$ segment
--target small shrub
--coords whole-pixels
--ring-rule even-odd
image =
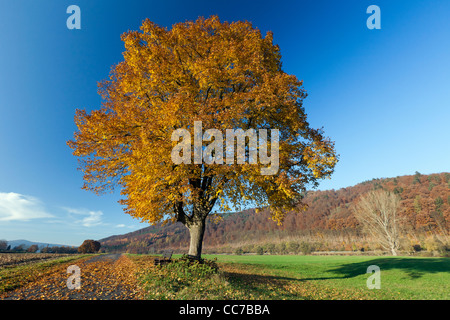
[[[287,246],[285,242],[283,242],[278,244],[277,249],[278,253],[284,255],[282,254],[287,254]]]
[[[288,251],[293,253],[296,254],[299,252],[299,243],[294,241],[292,241],[288,243]]]
[[[264,255],[264,248],[261,246],[257,246],[256,253],[259,255]]]
[[[308,255],[306,254],[311,254],[314,250],[313,246],[310,243],[306,242],[301,242],[300,245],[300,250],[303,254]]]
[[[275,254],[276,252],[276,248],[274,244],[272,243],[270,243],[266,245],[266,251],[267,251],[271,254]]]
[[[443,245],[442,242],[437,239],[433,237],[428,237],[430,238],[425,239],[425,246],[427,251],[429,252],[438,251],[439,248]]]
[[[144,275],[142,279],[143,284],[146,289],[148,299],[158,299],[162,300],[171,299],[192,299],[205,298],[207,294],[204,288],[208,286],[215,287],[219,287],[225,284],[218,273],[219,269],[215,260],[202,259],[198,260],[191,259],[186,256],[184,256],[179,259],[174,260],[170,263],[150,269],[149,272]]]
[[[246,244],[243,248],[242,246],[243,252],[244,253],[256,252],[254,251],[256,250],[254,245],[250,244],[247,245]]]
[[[236,249],[234,253],[237,255],[242,255],[244,253],[242,248],[240,247]]]
[[[441,244],[438,248],[437,251],[438,252],[440,256],[445,257],[450,257],[450,245]]]

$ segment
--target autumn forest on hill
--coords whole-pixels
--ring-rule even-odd
[[[309,206],[306,211],[299,210],[289,213],[281,226],[271,220],[268,211],[256,213],[253,208],[238,212],[223,214],[221,220],[216,223],[210,219],[207,223],[204,241],[204,253],[237,253],[276,254],[303,253],[334,251],[363,252],[381,252],[382,248],[365,233],[352,212],[352,207],[360,196],[370,190],[383,189],[397,194],[401,198],[399,214],[401,234],[400,250],[404,253],[438,254],[444,252],[449,240],[450,220],[450,173],[439,173],[427,175],[417,172],[412,175],[375,179],[337,190],[315,191],[308,191],[303,201]],[[161,225],[151,226],[123,235],[113,236],[100,240],[104,252],[157,253],[164,249],[170,248],[179,253],[185,253],[189,242],[189,231],[180,223],[170,225]]]

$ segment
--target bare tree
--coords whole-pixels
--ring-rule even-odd
[[[377,241],[384,248],[392,253],[392,255],[396,256],[399,245],[399,223],[397,214],[400,204],[400,198],[393,193],[380,189],[382,190],[373,190],[361,196],[359,200],[353,208],[354,215],[363,226],[364,230],[374,237]]]

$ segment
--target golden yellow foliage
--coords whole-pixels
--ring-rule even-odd
[[[99,193],[120,186],[126,213],[149,223],[164,221],[182,221],[187,225],[198,218],[204,219],[215,205],[226,211],[230,204],[238,206],[250,201],[260,206],[271,206],[273,220],[281,223],[286,212],[302,205],[301,200],[306,185],[313,185],[320,179],[330,176],[337,161],[333,142],[323,136],[323,131],[310,128],[302,102],[306,95],[301,80],[282,71],[280,48],[273,44],[273,35],[269,31],[265,37],[249,22],[221,22],[217,16],[174,24],[170,31],[148,20],[144,21],[139,31],[129,31],[121,36],[125,45],[124,60],[113,67],[109,79],[99,83],[99,92],[104,100],[101,109],[90,112],[77,110],[75,120],[78,130],[68,144],[79,158],[85,181],[84,188]],[[171,160],[171,151],[174,146],[170,136],[175,129],[184,128],[193,133],[193,121],[202,121],[203,127],[221,130],[240,128],[247,129],[279,129],[280,134],[278,175],[260,175],[260,164],[174,164]]]

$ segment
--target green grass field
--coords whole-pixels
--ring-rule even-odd
[[[262,283],[277,281],[282,290],[271,283],[272,289],[267,297],[278,299],[417,299],[450,299],[450,258],[350,256],[313,256],[277,255],[205,255],[204,258],[211,259],[216,258],[219,265],[230,267],[234,270],[242,270],[248,277],[252,274],[257,277],[248,287],[249,293],[257,287],[256,280]],[[369,265],[377,265],[380,269],[381,289],[367,289],[367,280],[370,274],[366,273]],[[239,283],[246,283],[242,279],[243,275],[239,271],[226,274],[232,285],[239,288]],[[264,286],[258,290],[264,292]]]

